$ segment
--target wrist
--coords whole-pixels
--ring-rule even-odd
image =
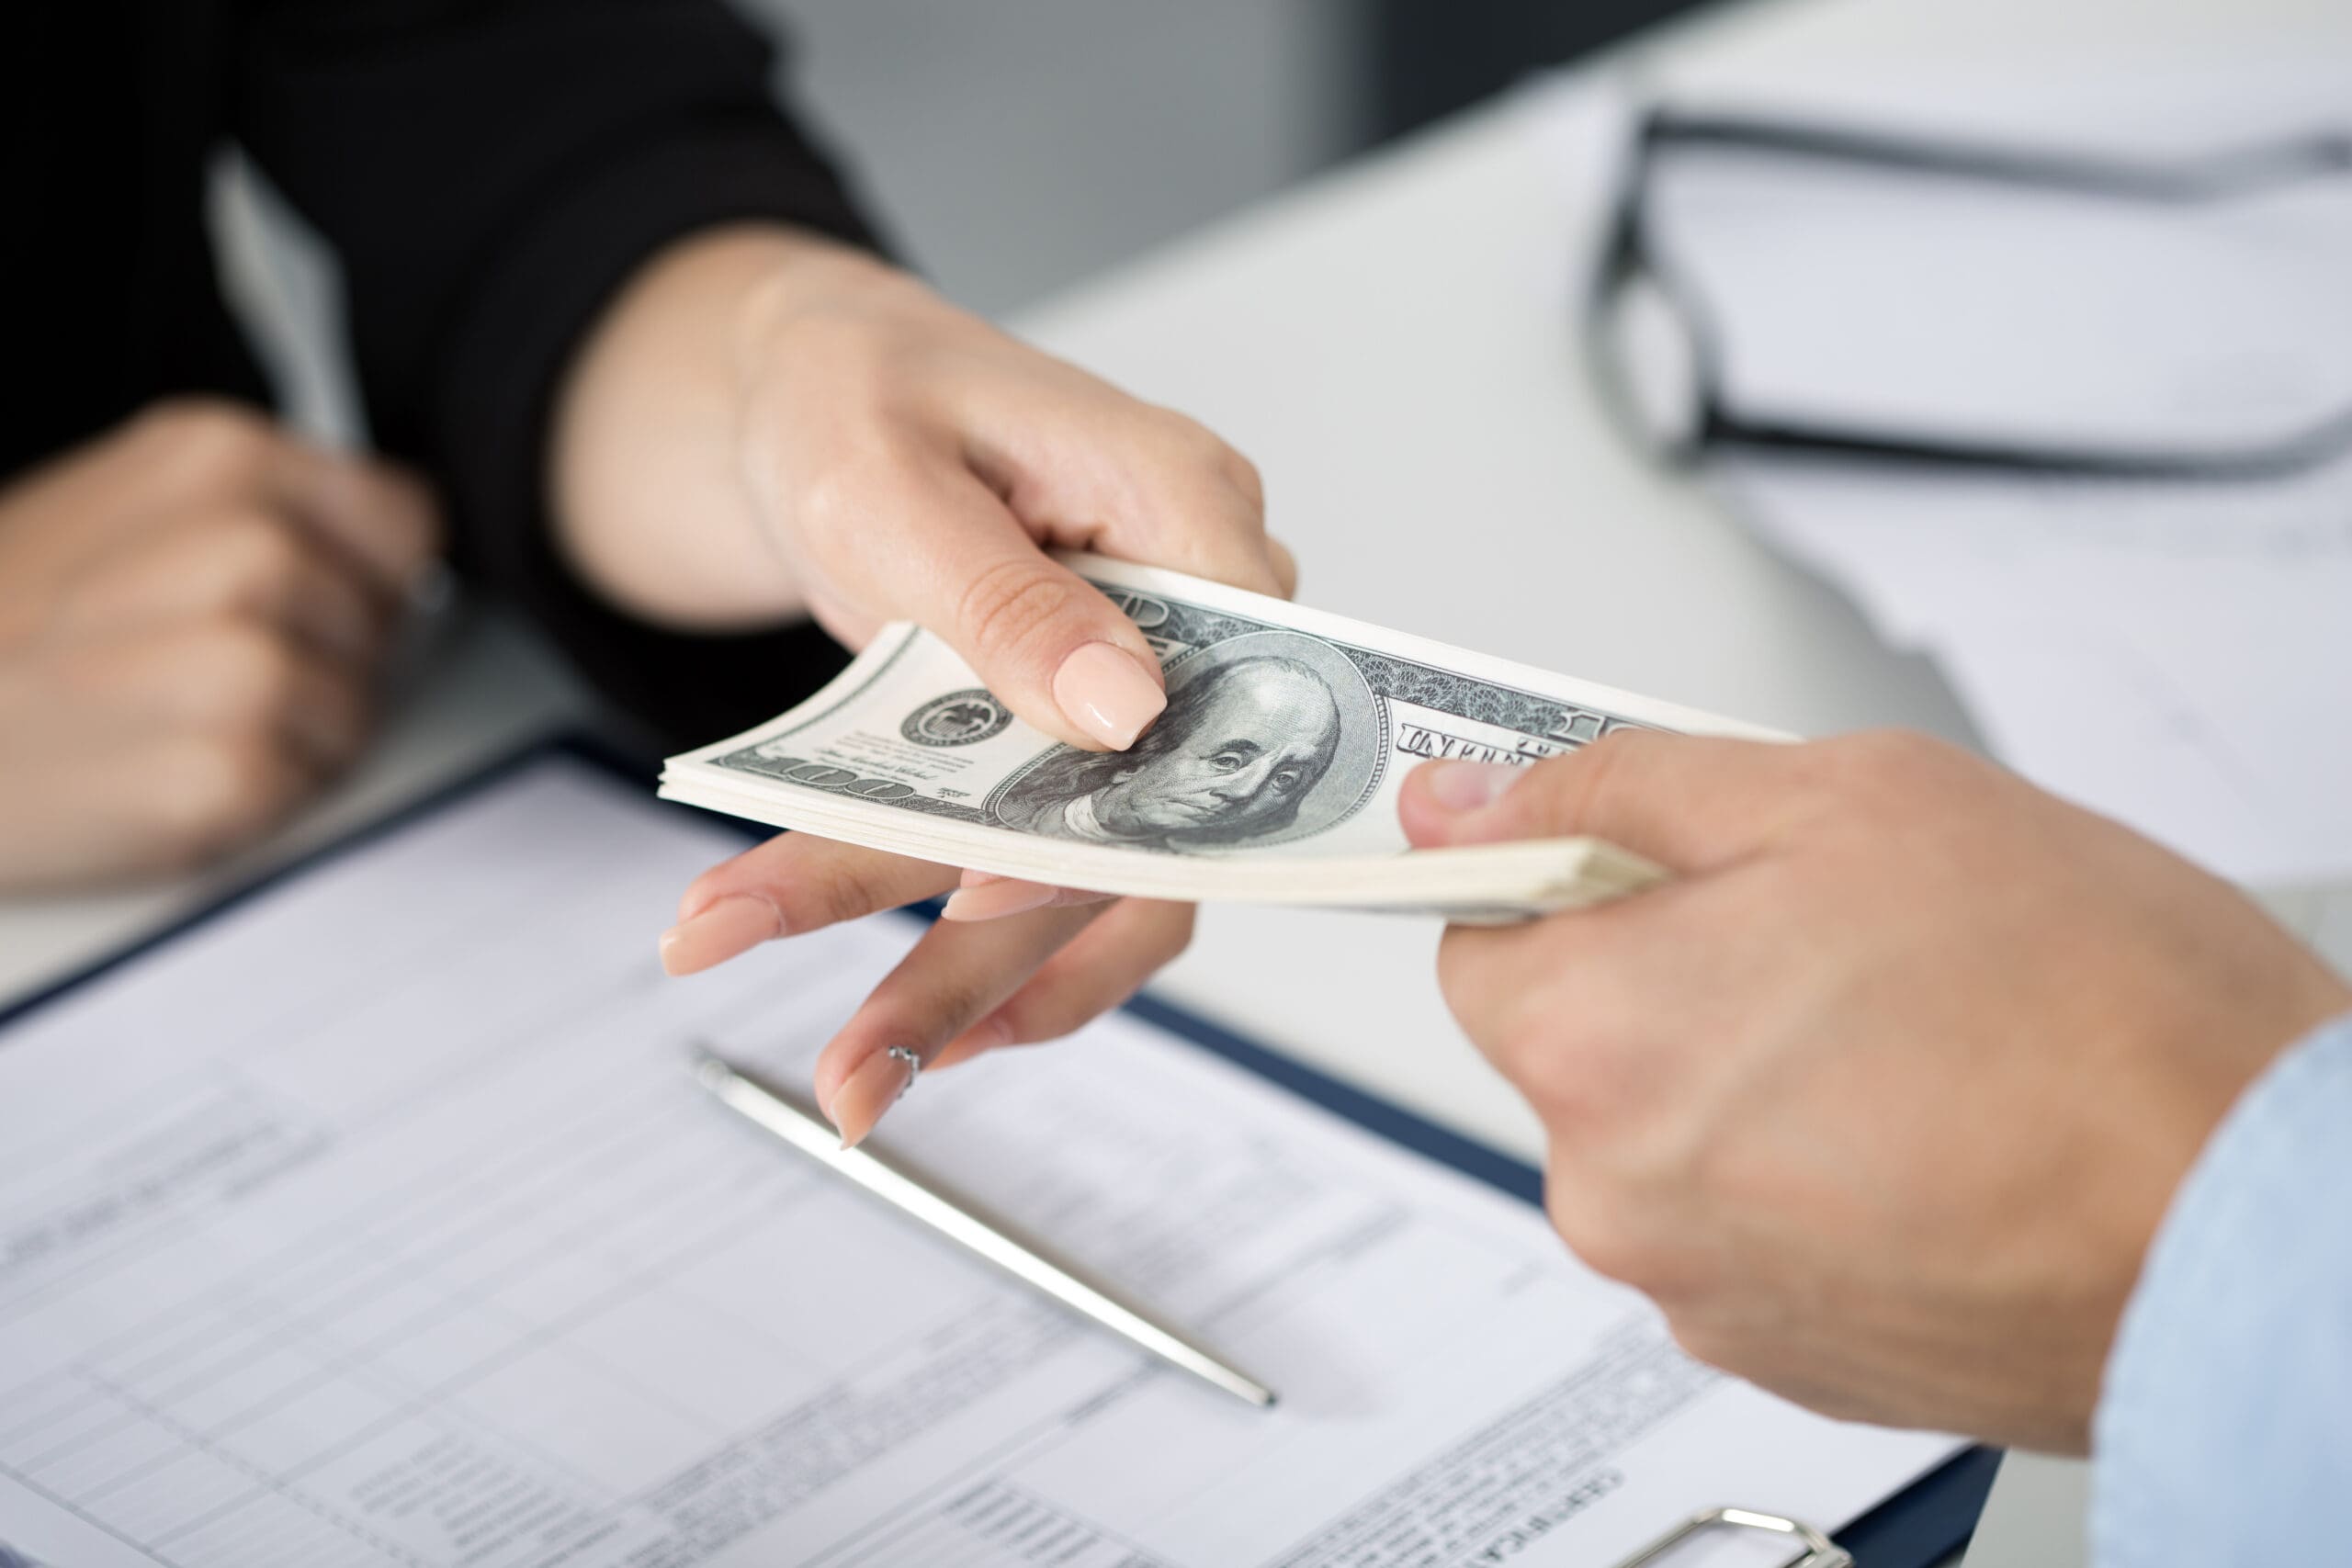
[[[656,624],[712,632],[769,626],[806,612],[805,595],[768,535],[755,498],[746,492],[741,439],[755,423],[753,394],[778,323],[830,299],[854,299],[904,275],[854,248],[775,224],[741,224],[705,231],[677,242],[644,263],[588,335],[564,383],[553,431],[549,476],[559,542],[574,571],[617,608]]]

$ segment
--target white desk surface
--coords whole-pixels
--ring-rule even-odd
[[[1883,648],[1839,597],[1761,550],[1688,485],[1648,468],[1613,439],[1578,366],[1572,264],[1601,214],[1601,191],[1571,188],[1528,125],[1531,97],[1508,97],[1218,225],[1031,313],[1016,324],[1044,344],[1206,421],[1258,460],[1267,478],[1273,527],[1300,555],[1306,601],[1368,620],[1804,733],[1903,723],[1968,741],[1970,727],[1931,669]],[[1757,0],[1659,33],[1638,46],[1650,65],[1679,80],[1810,92],[1865,104],[1878,85],[1931,62],[2112,70],[2120,58],[2161,64],[2296,38],[2337,49],[2352,43],[2352,10],[2338,0]],[[1433,927],[1363,917],[1217,908],[1159,988],[1330,1071],[1522,1156],[1538,1152],[1534,1122],[1476,1057],[1442,1011],[1430,971]],[[578,695],[514,627],[477,620],[462,626],[376,758],[277,853],[366,817],[577,708]],[[140,893],[0,904],[0,998],[158,923],[224,879]],[[2011,1465],[1971,1562],[2079,1562],[2079,1467]]]

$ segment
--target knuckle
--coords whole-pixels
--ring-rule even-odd
[[[217,706],[237,725],[246,727],[264,725],[288,704],[299,678],[299,661],[290,646],[261,626],[232,622],[221,625],[210,634],[205,655],[204,677],[211,686]]]
[[[780,462],[775,476],[776,491],[794,519],[800,546],[810,558],[831,569],[839,569],[865,553],[890,547],[896,530],[887,525],[896,516],[915,513],[918,504],[905,501],[914,455],[878,439],[865,449],[837,456],[801,473]]]
[[[1239,459],[1225,441],[1199,421],[1171,409],[1153,408],[1150,415],[1159,438],[1177,460],[1229,475],[1231,463]]]
[[[403,468],[390,467],[382,469],[387,490],[393,501],[391,511],[405,532],[401,543],[406,556],[419,566],[440,550],[446,530],[436,493],[424,479]]]
[[[979,975],[965,976],[937,974],[923,963],[920,947],[902,968],[892,975],[874,996],[872,1018],[885,1035],[902,1043],[910,1040],[944,1042],[958,1034],[987,1013],[996,998],[996,977]]]
[[[1450,927],[1441,941],[1436,968],[1442,1001],[1465,1032],[1493,1056],[1503,1043],[1490,1039],[1494,1032],[1494,988],[1486,984],[1487,967],[1483,961],[1493,934],[1475,928]]]
[[[256,833],[271,820],[286,791],[284,769],[267,745],[254,739],[223,738],[187,746],[170,773],[163,801],[174,835],[187,852],[201,857],[213,854]]]
[[[882,886],[874,862],[864,853],[830,854],[788,881],[782,890],[787,930],[797,931],[848,922],[897,904]]]
[[[1548,1003],[1525,1005],[1510,1018],[1493,1054],[1498,1069],[1519,1089],[1555,1135],[1574,1136],[1587,1151],[1621,1150],[1638,1138],[1654,1136],[1657,1103],[1654,1072],[1643,1063],[1648,1053],[1628,1046],[1629,1031],[1613,1026],[1602,999],[1555,996]]]
[[[1265,489],[1261,472],[1253,461],[1229,446],[1222,448],[1220,468],[1226,481],[1241,495],[1262,526],[1265,500]]]
[[[215,547],[237,591],[272,606],[282,603],[292,594],[300,581],[306,563],[304,549],[289,529],[269,515],[256,511],[229,513],[216,527]]]
[[[1707,1319],[1686,1313],[1668,1312],[1666,1326],[1678,1346],[1690,1359],[1725,1371],[1736,1371],[1741,1360],[1740,1348],[1735,1336]]]
[[[795,509],[808,526],[814,538],[820,542],[849,536],[862,526],[875,508],[873,475],[867,464],[838,460],[808,476],[795,498]]]
[[[1080,604],[1080,586],[1043,558],[1014,556],[982,570],[960,592],[954,615],[970,648],[984,658],[1002,657],[1027,646],[1042,633],[1065,620]]]
[[[1960,774],[1960,755],[1939,742],[1915,731],[1885,728],[1837,737],[1810,748],[1809,783],[1816,795],[1830,802],[1840,814],[1870,817],[1917,810],[1920,801],[1947,796],[1968,786]]]
[[[170,399],[151,407],[141,418],[141,425],[165,446],[175,460],[209,471],[238,471],[257,461],[275,437],[267,419],[250,407],[226,398],[194,396]]]
[[[1592,1140],[1614,1137],[1623,1120],[1626,1099],[1604,1055],[1589,1049],[1572,1049],[1551,1029],[1531,1024],[1519,1027],[1505,1048],[1510,1063],[1502,1068],[1553,1131]]]
[[[1153,968],[1164,967],[1182,954],[1191,945],[1195,928],[1195,918],[1193,906],[1173,906],[1174,914],[1156,923],[1156,938],[1148,952]]]
[[[1654,739],[1655,732],[1625,728],[1610,732],[1577,750],[1536,764],[1536,772],[1573,807],[1588,810],[1624,786],[1623,781]]]
[[[1490,1027],[1489,1055],[1500,1072],[1548,1113],[1573,1104],[1568,1097],[1559,1092],[1558,1079],[1573,1079],[1564,1065],[1568,1053],[1542,1010],[1516,996],[1510,1000]]]
[[[1545,1208],[1555,1229],[1576,1257],[1595,1272],[1639,1288],[1648,1271],[1654,1249],[1641,1236],[1615,1217],[1621,1206],[1587,1183],[1570,1183],[1555,1177],[1546,1181]]]

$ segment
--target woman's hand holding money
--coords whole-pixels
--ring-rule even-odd
[[[582,573],[623,606],[659,621],[714,627],[750,624],[803,608],[853,649],[889,620],[913,620],[943,637],[1020,718],[1070,746],[1125,750],[1167,701],[1153,649],[1126,615],[1046,553],[1074,547],[1286,596],[1294,581],[1289,555],[1265,534],[1258,476],[1247,461],[1193,421],[1136,400],[949,305],[913,278],[854,252],[767,229],[701,238],[655,265],[624,296],[584,354],[558,419],[556,476],[565,547]],[[927,1065],[1063,1032],[1122,999],[1190,940],[1191,908],[1133,899],[1113,903],[1017,883],[978,883],[832,1043],[820,1068],[819,1098],[853,1142],[910,1080],[901,1045]],[[689,889],[663,951],[673,972],[706,968],[766,941],[956,890],[956,871],[788,833],[713,870]],[[684,517],[731,519],[726,526],[680,527]],[[643,440],[648,427],[673,433],[666,445]]]

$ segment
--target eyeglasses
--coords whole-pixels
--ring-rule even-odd
[[[2169,164],[2051,153],[1729,116],[1698,115],[1653,108],[1636,125],[1589,303],[1588,348],[1605,402],[1631,437],[1666,459],[1689,462],[1707,450],[1726,447],[2086,478],[2244,479],[2295,474],[2352,449],[2352,406],[2287,438],[2188,456],[2090,445],[1974,439],[1930,430],[1842,429],[1804,418],[1767,417],[1733,409],[1723,392],[1724,338],[1698,289],[1673,266],[1658,239],[1649,196],[1661,158],[1682,150],[1736,151],[1933,180],[1984,184],[2162,209],[2215,209],[2303,183],[2352,175],[2352,134],[2319,134]]]

